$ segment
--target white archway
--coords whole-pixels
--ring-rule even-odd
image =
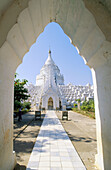
[[[48,100],[48,108],[49,110],[53,110],[53,99],[50,97]]]
[[[0,76],[0,89],[1,93],[0,100],[1,107],[0,110],[1,114],[0,125],[0,154],[3,156],[0,156],[0,164],[3,169],[10,169],[14,166],[13,147],[13,137],[12,139],[13,132],[12,128],[13,124],[12,118],[13,104],[13,84],[14,74],[18,65],[22,62],[23,56],[27,53],[31,46],[36,40],[39,35],[44,29],[48,23],[53,21],[58,23],[62,28],[66,34],[70,37],[72,44],[76,46],[80,54],[84,59],[87,65],[91,68],[93,75],[93,79],[95,95],[96,121],[97,119],[97,146],[98,154],[96,159],[98,166],[102,169],[110,169],[111,151],[110,143],[111,141],[109,133],[111,128],[110,108],[111,92],[111,75],[111,43],[106,40],[104,35],[100,29],[97,25],[94,18],[90,12],[86,8],[82,0],[73,0],[75,1],[67,0],[57,0],[56,2],[52,0],[31,0],[28,5],[20,14],[15,25],[11,29],[8,33],[6,40],[2,46],[0,50],[0,73],[2,73]],[[104,97],[106,100],[105,102]]]

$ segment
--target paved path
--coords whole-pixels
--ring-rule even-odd
[[[42,116],[41,120],[34,120],[35,114],[34,112],[30,112],[23,115],[22,120],[21,122],[18,122],[18,119],[15,119],[14,130],[14,151],[16,152],[16,156],[17,164],[15,168],[15,170],[26,170],[27,165],[32,151],[35,143],[36,141],[37,135],[39,134],[40,128],[42,124],[45,115],[42,111]]]
[[[23,115],[22,116],[22,121],[20,122],[18,122],[18,117],[14,119],[14,125],[13,123],[14,132],[13,139],[14,139],[26,128],[35,117],[35,112],[29,112]]]
[[[62,120],[62,113],[60,112],[56,112],[57,115],[61,122],[69,137],[81,158],[84,163],[87,170],[93,170],[98,169],[95,166],[95,156],[97,153],[97,149],[96,132],[96,123],[95,119],[91,119],[91,118],[85,116],[78,113],[72,112],[74,111],[69,111],[69,117],[68,121],[64,120]]]
[[[42,126],[36,141],[28,163],[27,170],[86,170],[86,169],[81,160],[79,156],[71,142],[69,138],[59,120],[54,111],[47,111],[46,115],[43,122]]]

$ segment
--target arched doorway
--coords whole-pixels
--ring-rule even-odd
[[[53,110],[53,100],[51,96],[48,100],[48,110]]]

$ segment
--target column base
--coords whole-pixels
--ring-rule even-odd
[[[9,170],[13,170],[15,167],[17,163],[16,158],[16,154],[14,150],[13,152],[13,156],[12,161],[10,167],[11,165],[11,169]]]
[[[15,167],[17,163],[16,158],[16,154],[14,150],[13,152],[14,163],[14,167]]]
[[[97,154],[95,156],[95,163],[96,167],[100,170],[104,170],[103,161],[103,159],[101,155]]]

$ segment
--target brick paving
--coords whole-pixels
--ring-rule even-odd
[[[55,111],[47,111],[39,133],[37,138],[33,149],[30,157],[29,162],[27,166],[27,170],[86,170],[86,169],[77,152],[71,142],[61,123],[55,113]]]

